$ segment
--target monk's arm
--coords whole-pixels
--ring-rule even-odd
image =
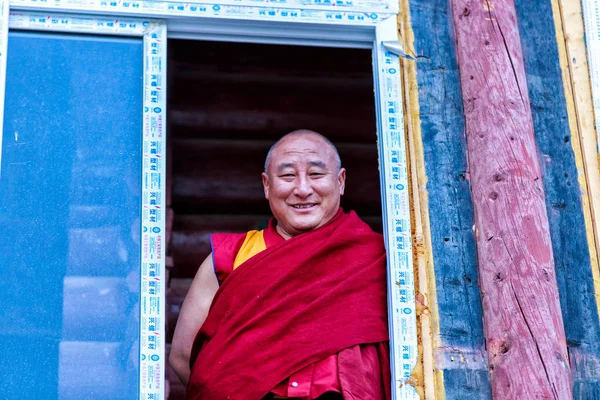
[[[190,375],[189,361],[193,342],[199,330],[206,318],[213,298],[218,288],[218,282],[214,270],[212,258],[212,254],[210,254],[201,265],[193,280],[182,306],[175,329],[169,358],[169,362],[183,384],[187,386]]]

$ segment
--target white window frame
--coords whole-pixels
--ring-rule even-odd
[[[598,147],[600,147],[600,120],[600,0],[582,0],[582,6],[585,28],[585,41],[588,57],[588,62],[595,118],[595,122]]]
[[[144,56],[142,210],[142,241],[140,311],[140,399],[164,399],[165,371],[165,263],[165,223],[166,133],[166,93],[167,37],[191,39],[372,49],[377,125],[384,235],[388,258],[388,300],[392,386],[392,399],[418,399],[417,391],[407,381],[417,361],[417,336],[408,189],[408,181],[399,57],[386,50],[383,43],[397,41],[397,3],[378,0],[274,0],[275,7],[265,7],[262,0],[208,0],[201,3],[184,3],[179,1],[75,0],[0,0],[0,112],[4,106],[8,28],[42,31],[106,34],[143,37]],[[149,331],[147,320],[156,317],[160,322],[156,331]],[[158,172],[150,168],[150,158],[162,159]],[[159,276],[151,276],[151,264],[158,264]],[[157,340],[155,348],[148,347],[150,335]],[[3,125],[3,111],[0,115],[0,133]],[[158,215],[150,216],[150,210],[159,210]],[[0,139],[0,161],[3,152]]]

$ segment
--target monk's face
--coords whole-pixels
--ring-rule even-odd
[[[334,151],[331,147],[318,136],[309,134],[300,134],[284,138],[272,151],[268,169],[262,176],[265,196],[269,203],[273,214],[278,221],[277,230],[286,239],[302,233],[316,229],[322,226],[334,217],[340,207],[340,198],[344,191],[345,179],[345,170],[338,167]]]

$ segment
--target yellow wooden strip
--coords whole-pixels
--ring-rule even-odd
[[[597,141],[590,81],[584,37],[584,26],[581,14],[581,5],[579,1],[565,0],[551,0],[555,24],[559,55],[570,127],[572,138],[571,142],[576,160],[576,166],[579,172],[578,177],[582,195],[582,204],[586,227],[586,233],[591,260],[595,294],[597,305],[600,311],[600,272],[598,262],[600,238],[599,225],[596,220],[600,215],[600,173],[598,167]]]
[[[440,346],[439,318],[438,314],[432,252],[431,237],[429,226],[428,199],[426,188],[427,181],[420,123],[420,112],[418,98],[417,69],[416,62],[402,59],[402,80],[404,95],[404,109],[407,143],[411,192],[411,215],[413,230],[414,259],[417,315],[418,320],[419,366],[412,375],[418,383],[416,388],[423,400],[445,399],[442,370],[435,371],[433,352],[435,346]],[[414,35],[411,24],[409,4],[409,0],[401,0],[398,20],[399,32],[404,49],[409,54],[414,54]]]

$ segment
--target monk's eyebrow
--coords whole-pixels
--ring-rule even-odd
[[[280,172],[285,169],[288,168],[294,167],[296,165],[293,163],[280,163],[278,167],[278,172]]]
[[[280,172],[287,168],[293,168],[297,165],[294,163],[282,163],[278,165],[277,171]],[[321,168],[326,168],[326,163],[320,160],[315,160],[317,161],[309,161],[309,165]]]

